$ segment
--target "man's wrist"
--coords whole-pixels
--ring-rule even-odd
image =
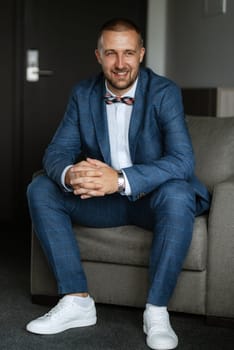
[[[65,167],[62,173],[61,178],[61,183],[65,191],[70,192],[74,191],[73,190],[71,186],[66,184],[66,179],[65,181],[67,172],[72,166],[73,165],[68,165],[70,166]]]

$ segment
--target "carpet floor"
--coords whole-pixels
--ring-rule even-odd
[[[48,311],[48,307],[34,304],[32,304],[30,297],[30,261],[28,252],[24,252],[22,248],[11,249],[1,246],[0,268],[0,350],[92,350],[147,350],[148,348],[145,343],[145,337],[142,330],[142,309],[97,304],[98,322],[96,326],[69,330],[57,335],[41,336],[28,333],[25,329],[25,325],[31,320],[43,314]],[[234,349],[234,329],[207,325],[204,317],[173,313],[171,315],[171,321],[174,328],[179,337],[179,343],[178,350],[230,350]],[[28,246],[25,250],[29,250]]]

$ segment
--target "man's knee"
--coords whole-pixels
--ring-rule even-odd
[[[178,209],[189,206],[192,210],[195,210],[195,193],[193,189],[189,183],[185,181],[181,180],[172,180],[167,182],[162,185],[153,193],[152,200],[152,205],[163,205],[169,208],[180,210]]]
[[[46,200],[52,192],[56,190],[57,185],[50,179],[45,175],[40,175],[36,177],[32,180],[32,182],[28,185],[27,192],[27,196],[29,203],[36,202],[42,200]]]

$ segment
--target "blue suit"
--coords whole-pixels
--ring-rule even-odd
[[[35,229],[54,272],[60,294],[87,290],[86,278],[80,260],[79,249],[76,244],[72,230],[72,222],[78,222],[83,225],[103,227],[134,224],[148,228],[154,231],[150,261],[150,285],[148,302],[157,305],[167,305],[174,288],[191,240],[194,217],[209,209],[210,195],[206,188],[194,175],[194,155],[184,116],[180,91],[174,83],[163,77],[158,76],[149,69],[140,69],[129,131],[129,147],[133,165],[124,169],[131,188],[131,196],[127,197],[117,194],[84,200],[64,191],[61,185],[61,174],[65,167],[87,157],[98,159],[110,165],[111,163],[106,108],[103,98],[105,91],[104,77],[101,72],[97,77],[80,82],[74,89],[69,101],[65,115],[46,151],[43,162],[46,174],[35,179],[28,188],[29,207]],[[66,245],[68,258],[64,258],[64,249]]]

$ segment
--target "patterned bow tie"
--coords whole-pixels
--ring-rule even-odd
[[[117,102],[124,103],[128,105],[133,105],[134,101],[134,98],[129,96],[119,97],[115,96],[117,97],[110,95],[112,94],[107,93],[104,97],[104,100],[106,104],[110,104],[117,103]]]

